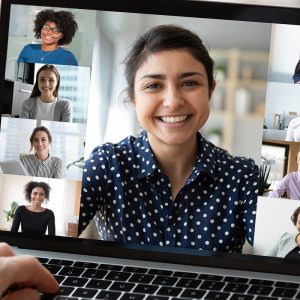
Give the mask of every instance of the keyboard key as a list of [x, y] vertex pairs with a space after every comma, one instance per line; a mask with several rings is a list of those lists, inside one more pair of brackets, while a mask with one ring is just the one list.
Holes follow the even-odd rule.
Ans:
[[98, 290], [92, 289], [83, 288], [80, 288], [76, 289], [76, 290], [72, 296], [79, 297], [88, 298], [92, 298], [97, 294]]
[[206, 295], [204, 299], [215, 300], [224, 300], [228, 299], [230, 295], [229, 293], [217, 292], [211, 292], [213, 291], [210, 292]]
[[44, 264], [48, 262], [50, 260], [48, 258], [36, 257], [39, 261], [40, 263]]
[[195, 288], [196, 288], [200, 285], [202, 281], [197, 279], [191, 279], [184, 278], [180, 279], [176, 284], [176, 287]]
[[62, 283], [65, 278], [65, 276], [58, 275], [54, 275], [54, 276], [58, 283]]
[[261, 286], [255, 285], [251, 287], [250, 288], [247, 292], [248, 294], [252, 294], [263, 295], [265, 296], [270, 294], [272, 292], [273, 288], [271, 287], [265, 286]]
[[144, 299], [145, 296], [140, 294], [129, 293], [125, 293], [121, 298], [121, 300], [140, 300]]
[[110, 285], [112, 282], [107, 280], [103, 280], [91, 279], [86, 286], [86, 287], [91, 288], [103, 289], [107, 289]]
[[106, 264], [102, 264], [97, 268], [105, 270], [117, 271], [121, 271], [123, 267], [118, 265]]
[[122, 291], [126, 292], [130, 292], [133, 288], [135, 285], [134, 283], [122, 282], [115, 282], [111, 285], [110, 290]]
[[276, 297], [288, 298], [292, 298], [296, 293], [296, 290], [292, 289], [279, 288], [275, 288], [275, 289], [272, 294], [271, 296]]
[[101, 279], [105, 277], [107, 275], [108, 271], [103, 270], [91, 269], [87, 269], [82, 275], [82, 277], [90, 278]]
[[70, 267], [63, 267], [58, 274], [60, 275], [71, 276], [79, 276], [83, 273], [85, 269], [84, 268]]
[[296, 283], [284, 282], [276, 282], [275, 287], [288, 288], [297, 289], [299, 286], [300, 285]]
[[83, 287], [87, 282], [88, 280], [87, 278], [73, 277], [67, 277], [63, 283], [63, 285], [79, 287]]
[[145, 299], [148, 300], [168, 300], [169, 298], [168, 297], [160, 296], [149, 296]]
[[153, 294], [158, 290], [159, 286], [157, 285], [150, 285], [142, 284], [138, 284], [133, 291], [133, 292], [137, 293], [148, 294]]
[[278, 300], [279, 298], [270, 297], [264, 296], [260, 296], [254, 299], [257, 300]]
[[119, 298], [121, 294], [121, 292], [111, 291], [100, 291], [100, 292], [96, 297], [96, 299], [113, 300], [115, 300]]
[[202, 299], [202, 298], [206, 292], [202, 290], [190, 289], [185, 289], [185, 290], [181, 295], [182, 298], [191, 298]]
[[187, 278], [197, 278], [198, 276], [198, 274], [197, 273], [185, 272], [180, 272], [176, 271], [176, 273], [175, 271], [173, 275], [174, 277]]
[[131, 275], [131, 273], [122, 272], [112, 271], [110, 272], [109, 272], [107, 276], [105, 278], [106, 280], [121, 281], [127, 281], [127, 280]]
[[230, 277], [228, 276], [224, 278], [224, 281], [228, 282], [237, 283], [247, 283], [248, 281], [248, 279], [247, 278], [235, 277]]
[[44, 267], [50, 271], [50, 273], [54, 275], [58, 273], [62, 268], [62, 267], [57, 265], [43, 264]]
[[173, 297], [177, 296], [181, 293], [182, 289], [181, 288], [171, 287], [166, 287], [164, 286], [160, 288], [157, 293], [158, 295], [167, 296], [173, 296]]
[[155, 276], [154, 275], [142, 274], [133, 274], [129, 279], [128, 281], [130, 282], [141, 283], [149, 283], [153, 280]]
[[247, 284], [232, 283], [228, 283], [224, 289], [224, 291], [229, 292], [240, 293], [244, 293], [249, 287], [249, 285]]
[[170, 276], [174, 273], [171, 271], [166, 270], [154, 269], [150, 269], [148, 272], [148, 274], [158, 275], [165, 276]]
[[223, 276], [216, 275], [204, 274], [200, 274], [198, 278], [201, 279], [208, 280], [217, 281], [221, 281], [223, 278]]
[[72, 293], [75, 289], [74, 287], [64, 286], [60, 286], [59, 294], [65, 296], [71, 295]]
[[149, 270], [147, 268], [135, 267], [126, 267], [122, 270], [125, 272], [138, 273], [145, 273]]
[[255, 285], [260, 285], [271, 286], [276, 282], [268, 280], [256, 279], [251, 279], [249, 283]]
[[250, 295], [235, 294], [231, 296], [232, 297], [228, 299], [232, 300], [250, 300], [254, 299], [254, 296]]
[[175, 284], [178, 279], [179, 278], [164, 276], [157, 276], [153, 281], [152, 283], [154, 284], [171, 286]]
[[54, 299], [56, 300], [79, 300], [79, 298], [70, 297], [64, 296], [59, 296]]
[[76, 267], [88, 268], [93, 269], [95, 269], [99, 266], [98, 265], [97, 263], [83, 262], [75, 262], [73, 266]]
[[224, 282], [212, 281], [205, 281], [200, 285], [200, 289], [207, 290], [220, 290], [224, 287], [225, 283]]
[[50, 264], [62, 266], [71, 266], [73, 263], [73, 261], [67, 260], [51, 259], [49, 263]]

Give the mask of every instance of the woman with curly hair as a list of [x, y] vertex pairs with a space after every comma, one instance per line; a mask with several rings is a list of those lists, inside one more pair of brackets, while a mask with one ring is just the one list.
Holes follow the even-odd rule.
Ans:
[[24, 188], [24, 192], [25, 198], [29, 205], [21, 205], [16, 209], [11, 230], [13, 232], [18, 232], [20, 224], [22, 233], [28, 233], [41, 235], [45, 235], [48, 228], [48, 235], [55, 235], [55, 217], [53, 211], [49, 209], [42, 207], [42, 204], [48, 200], [49, 200], [50, 191], [50, 187], [47, 183], [43, 182], [30, 181], [26, 184]]
[[46, 9], [37, 13], [34, 23], [34, 28], [35, 38], [41, 39], [42, 44], [29, 44], [24, 47], [18, 58], [18, 62], [37, 63], [59, 64], [66, 65], [73, 65], [77, 66], [78, 64], [77, 60], [72, 52], [63, 48], [62, 46], [70, 44], [78, 27], [73, 15], [71, 12], [63, 11], [55, 11], [51, 9]]

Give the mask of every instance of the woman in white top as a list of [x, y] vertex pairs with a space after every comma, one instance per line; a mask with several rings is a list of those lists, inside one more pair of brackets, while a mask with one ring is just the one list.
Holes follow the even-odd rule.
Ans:
[[300, 142], [300, 117], [296, 117], [291, 120], [288, 126], [286, 137], [286, 141], [289, 141]]
[[52, 65], [47, 64], [41, 67], [38, 71], [36, 75], [36, 81], [29, 99], [25, 100], [23, 104], [21, 113], [20, 118], [31, 119], [44, 120], [66, 122], [72, 122], [72, 104], [70, 100], [58, 97], [58, 93], [60, 82], [60, 76], [58, 70]]
[[52, 137], [50, 132], [45, 126], [35, 127], [30, 137], [31, 148], [30, 153], [34, 148], [34, 154], [23, 155], [20, 157], [20, 161], [26, 169], [29, 175], [34, 176], [40, 177], [55, 178], [63, 178], [63, 163], [60, 158], [51, 156], [49, 152], [50, 146], [52, 142]]

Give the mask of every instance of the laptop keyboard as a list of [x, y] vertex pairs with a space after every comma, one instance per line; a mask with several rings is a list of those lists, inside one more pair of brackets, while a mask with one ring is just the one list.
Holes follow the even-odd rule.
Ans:
[[300, 285], [296, 283], [237, 277], [206, 274], [201, 273], [174, 271], [158, 269], [93, 263], [54, 259], [38, 258], [43, 265], [52, 273], [60, 284], [60, 291], [58, 295], [41, 295], [41, 300], [67, 300], [92, 299], [123, 300], [167, 300], [184, 299], [235, 300], [275, 300], [300, 299]]

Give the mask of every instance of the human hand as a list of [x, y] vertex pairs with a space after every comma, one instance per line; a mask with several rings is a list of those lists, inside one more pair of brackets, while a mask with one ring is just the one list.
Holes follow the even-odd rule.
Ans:
[[[59, 289], [59, 285], [49, 271], [42, 266], [36, 258], [26, 255], [20, 256], [16, 256], [13, 251], [12, 248], [5, 243], [0, 243], [0, 300], [32, 300], [39, 299], [39, 291], [47, 293], [56, 293]], [[9, 288], [11, 291], [7, 292]]]

